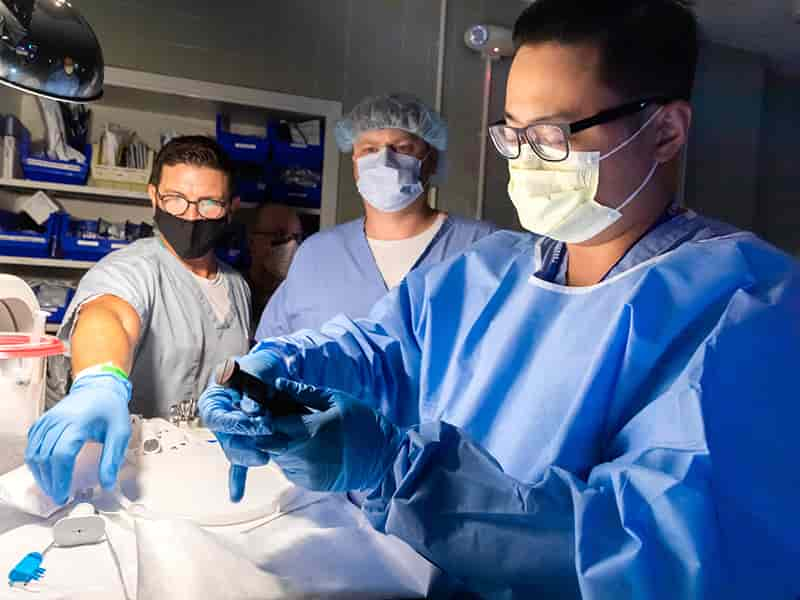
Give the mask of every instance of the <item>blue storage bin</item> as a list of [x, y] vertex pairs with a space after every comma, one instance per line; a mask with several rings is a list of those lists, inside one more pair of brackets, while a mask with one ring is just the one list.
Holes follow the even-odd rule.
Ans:
[[112, 239], [101, 236], [97, 233], [97, 221], [90, 221], [75, 219], [67, 215], [62, 216], [56, 249], [56, 255], [64, 259], [91, 261], [97, 261], [113, 251], [128, 246], [130, 242], [126, 240]]
[[56, 310], [48, 313], [46, 320], [47, 323], [55, 324], [60, 325], [64, 318], [67, 309], [74, 295], [74, 290], [69, 290], [66, 304], [60, 307]]
[[218, 142], [234, 162], [244, 162], [264, 164], [268, 161], [270, 144], [268, 136], [259, 136], [230, 133], [230, 116], [217, 114], [216, 123], [216, 133]]
[[245, 224], [237, 223], [231, 226], [228, 232], [218, 244], [215, 249], [215, 253], [218, 258], [238, 270], [242, 270], [249, 265], [249, 254], [247, 244], [247, 237]]
[[269, 196], [270, 180], [270, 170], [264, 165], [259, 165], [239, 163], [234, 165], [234, 179], [235, 195], [239, 197], [242, 202], [247, 203], [262, 203], [268, 200]]
[[39, 286], [36, 286], [34, 291], [40, 301], [41, 309], [48, 313], [46, 320], [47, 323], [60, 324], [63, 320], [67, 309], [75, 294], [75, 289], [69, 287], [66, 291], [66, 297], [64, 303], [57, 307], [51, 306], [46, 306], [41, 303]]
[[313, 145], [297, 144], [292, 142], [288, 122], [272, 120], [269, 124], [269, 137], [272, 154], [271, 161], [273, 165], [281, 167], [290, 167], [307, 168], [321, 172], [324, 156], [324, 130], [320, 124], [320, 145]]
[[23, 231], [19, 230], [20, 215], [9, 211], [0, 210], [0, 255], [45, 258], [50, 257], [54, 241], [58, 233], [58, 228], [60, 221], [60, 216], [57, 212], [51, 215], [45, 225], [45, 231], [42, 233], [34, 231]]
[[270, 188], [272, 201], [307, 208], [319, 208], [321, 204], [322, 176], [321, 171], [296, 167], [283, 167], [275, 166], [273, 170], [273, 178]]
[[79, 185], [85, 185], [88, 178], [92, 152], [92, 146], [88, 143], [84, 149], [86, 162], [82, 164], [74, 161], [66, 161], [52, 160], [46, 157], [30, 156], [30, 141], [24, 140], [20, 146], [20, 157], [25, 178], [30, 180], [57, 183]]

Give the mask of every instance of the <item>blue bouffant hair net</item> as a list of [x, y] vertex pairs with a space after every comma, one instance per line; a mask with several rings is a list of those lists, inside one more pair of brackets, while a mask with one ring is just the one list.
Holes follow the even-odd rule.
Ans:
[[438, 113], [413, 96], [397, 94], [365, 98], [336, 124], [335, 135], [338, 146], [342, 152], [351, 152], [354, 144], [361, 134], [371, 130], [392, 128], [404, 130], [421, 138], [431, 146], [442, 152], [446, 150], [448, 134], [446, 122]]

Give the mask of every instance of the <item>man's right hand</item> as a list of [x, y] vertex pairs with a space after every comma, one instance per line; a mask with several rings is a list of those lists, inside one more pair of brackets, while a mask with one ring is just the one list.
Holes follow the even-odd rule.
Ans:
[[[268, 435], [271, 431], [271, 416], [263, 404], [267, 398], [250, 398], [239, 390], [218, 385], [213, 379], [199, 399], [198, 408], [202, 421], [216, 436], [231, 465], [229, 475], [229, 490], [231, 501], [236, 502], [241, 500], [244, 494], [248, 467], [265, 465], [269, 460], [269, 454], [254, 447], [253, 442], [254, 436]], [[289, 377], [284, 357], [276, 350], [268, 347], [260, 349], [257, 348], [249, 354], [236, 359], [241, 370], [265, 383], [271, 389], [276, 379]]]
[[90, 440], [104, 445], [99, 466], [99, 481], [104, 488], [109, 489], [114, 486], [126, 452], [131, 433], [130, 417], [128, 406], [132, 392], [131, 384], [119, 376], [110, 373], [97, 372], [79, 376], [74, 382], [68, 395], [40, 418], [29, 430], [25, 460], [41, 488], [58, 504], [64, 504], [68, 500], [76, 458], [85, 443]]

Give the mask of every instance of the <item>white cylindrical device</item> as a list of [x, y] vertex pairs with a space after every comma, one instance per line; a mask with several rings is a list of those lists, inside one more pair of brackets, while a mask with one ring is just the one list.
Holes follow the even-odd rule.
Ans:
[[470, 26], [466, 31], [464, 37], [465, 43], [469, 48], [482, 53], [488, 56], [501, 57], [508, 57], [513, 56], [514, 52], [513, 35], [511, 30], [507, 28], [493, 25], [481, 24]]
[[44, 410], [47, 358], [64, 352], [64, 345], [58, 338], [44, 335], [46, 313], [40, 312], [38, 301], [30, 288], [22, 279], [6, 274], [0, 274], [0, 410], [0, 432], [24, 435]]

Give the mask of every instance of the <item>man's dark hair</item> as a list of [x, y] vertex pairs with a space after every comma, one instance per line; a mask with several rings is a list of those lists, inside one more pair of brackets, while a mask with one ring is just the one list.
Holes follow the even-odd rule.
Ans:
[[552, 42], [567, 45], [591, 45], [597, 47], [601, 54], [602, 71], [600, 77], [609, 88], [632, 100], [657, 96], [664, 96], [690, 100], [697, 63], [699, 27], [690, 0], [538, 0], [523, 12], [515, 24], [514, 41], [518, 49], [525, 45]]
[[150, 178], [149, 183], [156, 186], [160, 184], [162, 172], [165, 166], [173, 166], [184, 164], [217, 170], [227, 175], [230, 193], [233, 188], [233, 165], [223, 148], [213, 139], [203, 136], [182, 136], [174, 138], [164, 145], [156, 156]]

